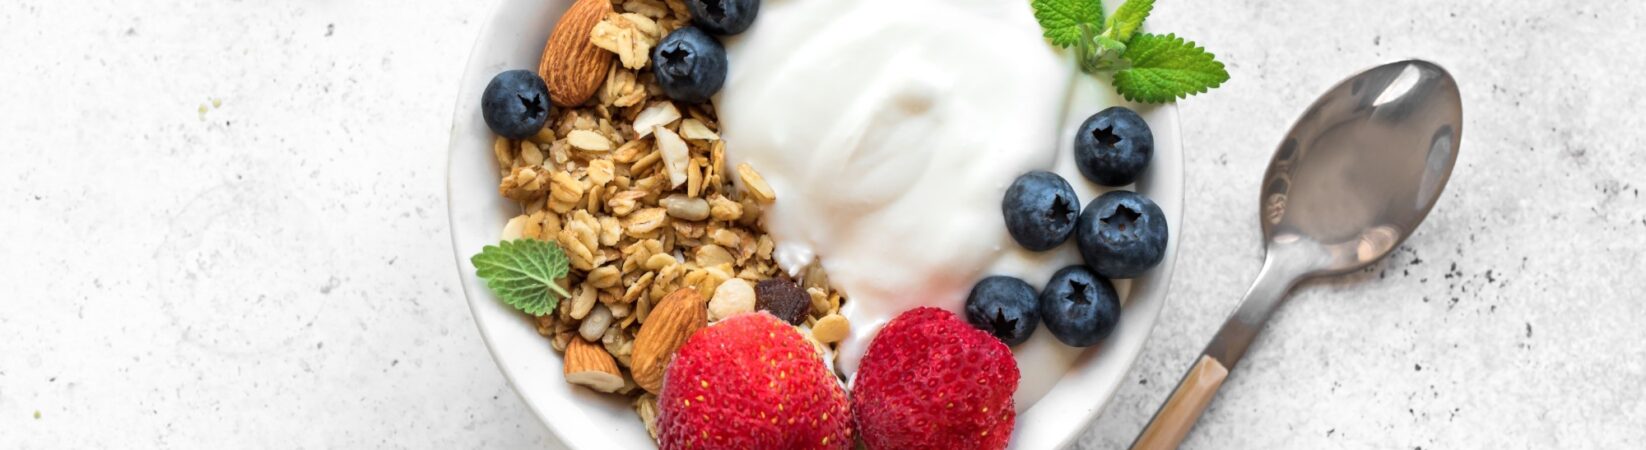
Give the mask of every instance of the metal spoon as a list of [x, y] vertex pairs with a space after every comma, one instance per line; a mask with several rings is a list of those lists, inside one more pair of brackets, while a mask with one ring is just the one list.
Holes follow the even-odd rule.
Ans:
[[1260, 220], [1266, 243], [1265, 263], [1236, 311], [1230, 316], [1162, 407], [1133, 444], [1131, 449], [1174, 449], [1187, 434], [1292, 286], [1307, 278], [1353, 272], [1381, 259], [1411, 235], [1435, 204], [1454, 167], [1461, 136], [1462, 108], [1457, 83], [1442, 67], [1426, 61], [1412, 60], [1378, 66], [1346, 79], [1317, 99], [1293, 126], [1275, 154], [1265, 174], [1260, 201]]

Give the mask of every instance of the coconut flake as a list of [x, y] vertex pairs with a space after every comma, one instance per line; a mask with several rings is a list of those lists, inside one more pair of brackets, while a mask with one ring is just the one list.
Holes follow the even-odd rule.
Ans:
[[718, 140], [719, 136], [700, 121], [688, 118], [683, 121], [680, 126], [680, 133], [685, 139], [711, 141]]
[[639, 137], [643, 138], [651, 134], [654, 128], [670, 124], [682, 117], [679, 111], [672, 102], [662, 101], [653, 104], [638, 114], [633, 123], [634, 128]]
[[688, 181], [687, 166], [690, 160], [687, 144], [674, 132], [661, 126], [655, 126], [652, 131], [656, 134], [656, 143], [661, 155], [661, 159], [666, 169], [671, 182], [671, 188], [677, 188]]

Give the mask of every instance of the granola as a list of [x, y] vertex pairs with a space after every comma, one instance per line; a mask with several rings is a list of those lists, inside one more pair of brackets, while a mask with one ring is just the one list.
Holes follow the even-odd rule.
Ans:
[[[617, 57], [597, 94], [582, 105], [554, 110], [543, 130], [524, 140], [497, 138], [493, 150], [500, 169], [499, 194], [521, 206], [521, 214], [509, 222], [510, 236], [557, 241], [568, 257], [572, 269], [563, 285], [571, 295], [551, 314], [537, 318], [537, 331], [563, 353], [574, 338], [596, 343], [616, 360], [625, 382], [616, 394], [628, 396], [655, 439], [656, 397], [637, 387], [629, 368], [637, 332], [657, 303], [674, 290], [690, 288], [711, 299], [728, 279], [743, 288], [784, 274], [772, 256], [775, 244], [766, 231], [759, 212], [777, 198], [753, 166], [742, 164], [730, 173], [713, 105], [677, 104], [662, 94], [649, 69], [649, 53], [662, 37], [691, 21], [683, 0], [613, 0], [613, 11], [591, 29], [590, 42]], [[845, 326], [839, 312], [843, 296], [830, 288], [818, 263], [805, 268], [799, 280], [812, 301], [800, 321], [806, 326], [820, 325], [820, 340], [830, 345], [838, 341]], [[715, 318], [753, 305], [751, 298], [719, 303]]]

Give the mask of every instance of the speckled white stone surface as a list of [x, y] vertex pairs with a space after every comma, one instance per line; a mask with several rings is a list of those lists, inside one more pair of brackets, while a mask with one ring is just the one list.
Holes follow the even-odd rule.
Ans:
[[[11, 0], [0, 3], [0, 354], [0, 448], [540, 448], [553, 441], [507, 386], [482, 346], [457, 286], [443, 203], [447, 131], [459, 71], [488, 2], [398, 1]], [[1200, 40], [1226, 60], [1235, 79], [1221, 90], [1183, 103], [1189, 182], [1187, 220], [1170, 302], [1130, 379], [1084, 439], [1082, 448], [1119, 448], [1130, 441], [1246, 287], [1260, 257], [1255, 213], [1257, 181], [1278, 137], [1315, 94], [1358, 68], [1402, 57], [1428, 57], [1450, 68], [1464, 89], [1466, 124], [1457, 174], [1430, 222], [1389, 260], [1359, 275], [1305, 285], [1275, 318], [1187, 442], [1185, 448], [1646, 448], [1646, 201], [1639, 192], [1646, 184], [1645, 5], [1622, 0], [1576, 2], [1379, 0], [1330, 2], [1161, 0], [1150, 24]]]

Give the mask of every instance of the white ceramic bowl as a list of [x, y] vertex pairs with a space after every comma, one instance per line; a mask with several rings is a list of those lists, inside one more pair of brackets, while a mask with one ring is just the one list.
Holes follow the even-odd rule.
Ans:
[[[453, 242], [463, 287], [480, 331], [500, 369], [540, 420], [570, 449], [646, 449], [655, 446], [628, 403], [567, 384], [563, 377], [560, 356], [552, 350], [549, 340], [537, 334], [532, 320], [498, 302], [475, 275], [468, 257], [497, 242], [506, 220], [519, 213], [519, 208], [497, 194], [498, 170], [490, 149], [494, 139], [480, 115], [479, 96], [493, 75], [508, 69], [535, 69], [544, 43], [556, 19], [570, 4], [571, 0], [500, 0], [483, 26], [466, 67], [456, 105], [449, 152], [448, 199]], [[1072, 444], [1111, 398], [1142, 347], [1166, 299], [1166, 292], [1175, 262], [1179, 231], [1183, 226], [1183, 162], [1176, 105], [1139, 109], [1156, 134], [1156, 151], [1150, 171], [1135, 189], [1156, 201], [1166, 214], [1171, 233], [1165, 261], [1147, 276], [1133, 281], [1119, 326], [1107, 341], [1082, 353], [1073, 370], [1063, 375], [1049, 393], [1018, 417], [1011, 447], [1019, 449], [1059, 448]], [[1082, 118], [1070, 118], [1076, 126]]]

